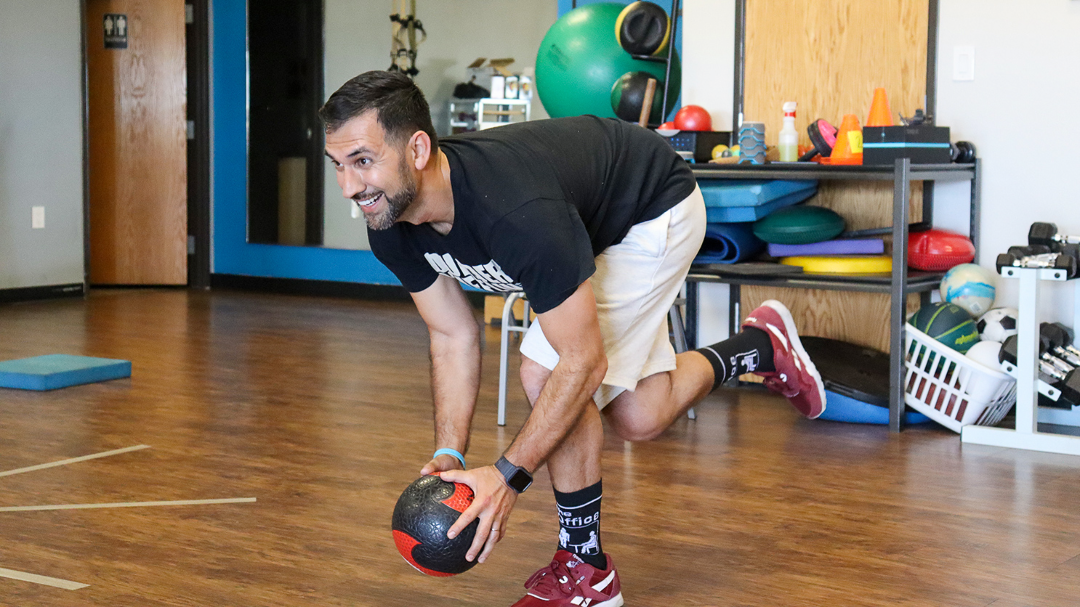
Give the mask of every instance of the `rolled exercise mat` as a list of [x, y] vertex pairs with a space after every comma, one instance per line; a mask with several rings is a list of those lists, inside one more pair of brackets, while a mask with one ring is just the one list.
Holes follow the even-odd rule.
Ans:
[[751, 223], [731, 223], [729, 224], [708, 224], [703, 244], [698, 255], [694, 260], [694, 264], [733, 264], [750, 258], [761, 252], [765, 248], [765, 243], [753, 235]]
[[[882, 352], [845, 341], [804, 335], [800, 340], [821, 376], [826, 390], [826, 409], [818, 419], [856, 423], [887, 424], [889, 414], [889, 356]], [[920, 413], [908, 410], [905, 415], [907, 424], [915, 424], [931, 421]]]
[[834, 239], [844, 231], [845, 221], [840, 215], [830, 209], [809, 205], [803, 205], [776, 210], [753, 224], [753, 232], [759, 238], [771, 244], [810, 244]]
[[803, 256], [785, 257], [780, 259], [781, 264], [801, 267], [806, 274], [884, 274], [892, 272], [892, 260], [890, 256], [881, 255], [879, 256]]
[[875, 255], [884, 253], [884, 241], [880, 239], [839, 239], [801, 245], [768, 244], [768, 254], [773, 257], [805, 256], [810, 255]]

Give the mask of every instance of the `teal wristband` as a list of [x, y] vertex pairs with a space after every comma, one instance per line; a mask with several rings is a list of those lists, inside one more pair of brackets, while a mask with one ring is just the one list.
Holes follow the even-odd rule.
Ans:
[[456, 458], [461, 464], [464, 470], [466, 466], [464, 456], [459, 452], [453, 449], [447, 448], [438, 449], [434, 454], [433, 458], [446, 454], [450, 455]]

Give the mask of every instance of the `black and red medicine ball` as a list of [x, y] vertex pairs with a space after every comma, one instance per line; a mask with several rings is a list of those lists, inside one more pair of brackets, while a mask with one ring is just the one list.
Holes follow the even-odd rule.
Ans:
[[398, 500], [393, 513], [392, 522], [393, 535], [398, 550], [408, 563], [421, 572], [431, 576], [447, 577], [465, 572], [477, 563], [465, 560], [466, 554], [473, 541], [479, 522], [475, 520], [453, 539], [447, 539], [447, 531], [472, 502], [474, 497], [472, 489], [464, 484], [447, 482], [435, 475], [428, 475], [420, 478], [407, 487]]

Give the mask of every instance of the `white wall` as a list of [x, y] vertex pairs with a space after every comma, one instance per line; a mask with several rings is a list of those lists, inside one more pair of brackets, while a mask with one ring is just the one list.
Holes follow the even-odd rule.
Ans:
[[710, 112], [714, 131], [731, 130], [734, 84], [735, 0], [685, 0], [682, 6], [683, 19], [679, 23], [682, 33], [682, 84], [681, 97], [683, 105], [700, 105]]
[[[1080, 234], [1080, 171], [1076, 143], [1080, 138], [1080, 121], [1077, 117], [1080, 100], [1080, 0], [1033, 0], [1021, 3], [1010, 0], [941, 0], [940, 9], [937, 73], [937, 123], [951, 127], [953, 140], [973, 141], [982, 160], [982, 206], [980, 265], [993, 269], [996, 256], [1011, 245], [1026, 244], [1026, 232], [1033, 221], [1055, 222], [1064, 233]], [[1053, 285], [1044, 292], [1043, 319], [1073, 324], [1073, 286]], [[966, 229], [966, 209], [960, 210], [966, 191], [951, 186], [945, 196], [937, 193], [935, 220]], [[956, 45], [975, 47], [975, 81], [953, 81], [953, 50]], [[1017, 299], [1015, 280], [1002, 281], [998, 305], [1016, 305]]]
[[[448, 133], [446, 104], [456, 84], [466, 79], [466, 66], [479, 57], [493, 58], [512, 57], [517, 60], [508, 68], [515, 73], [531, 73], [535, 66], [536, 53], [544, 35], [557, 18], [557, 4], [555, 0], [525, 2], [520, 0], [418, 0], [416, 13], [429, 37], [418, 48], [416, 81], [427, 97], [437, 133]], [[326, 97], [351, 77], [368, 70], [387, 68], [390, 64], [391, 1], [357, 2], [353, 0], [325, 0], [325, 67]], [[363, 219], [351, 219], [349, 203], [342, 197], [333, 172], [328, 166], [325, 173], [326, 204], [325, 209], [324, 246], [334, 248], [369, 249]], [[534, 97], [532, 119], [547, 118], [538, 99]]]
[[[679, 24], [683, 33], [681, 101], [685, 105], [700, 105], [709, 111], [715, 130], [731, 130], [733, 122], [735, 11], [735, 0], [685, 0], [682, 10], [683, 17]], [[697, 341], [699, 345], [712, 344], [729, 336], [727, 327], [729, 286], [717, 283], [699, 283], [699, 319]]]
[[[83, 226], [82, 34], [80, 0], [3, 0], [0, 4], [0, 289], [82, 283], [84, 279]], [[45, 229], [30, 229], [33, 206], [45, 206]]]

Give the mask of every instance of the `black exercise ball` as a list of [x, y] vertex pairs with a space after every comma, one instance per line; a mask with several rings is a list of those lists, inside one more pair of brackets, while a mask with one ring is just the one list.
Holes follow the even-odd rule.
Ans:
[[664, 9], [654, 3], [645, 1], [636, 1], [626, 6], [620, 14], [616, 23], [616, 33], [619, 43], [626, 52], [635, 55], [657, 55], [666, 49], [670, 35], [670, 21]]
[[[644, 100], [648, 80], [656, 77], [646, 72], [637, 71], [626, 73], [617, 80], [611, 89], [611, 106], [616, 115], [621, 119], [632, 122], [638, 122]], [[661, 121], [663, 93], [662, 82], [658, 82], [654, 94], [648, 123], [657, 124]]]
[[408, 563], [423, 573], [434, 576], [445, 577], [465, 572], [477, 563], [465, 560], [466, 554], [473, 541], [479, 522], [475, 520], [453, 539], [448, 539], [446, 535], [451, 526], [473, 501], [473, 491], [467, 485], [448, 482], [435, 475], [428, 475], [420, 478], [407, 487], [398, 500], [393, 513], [392, 522], [393, 535], [398, 550]]

